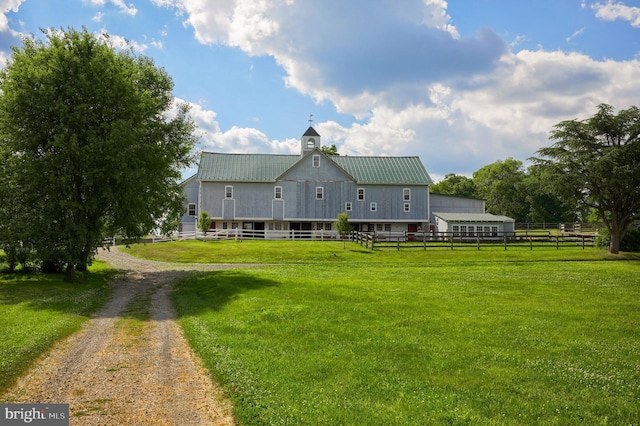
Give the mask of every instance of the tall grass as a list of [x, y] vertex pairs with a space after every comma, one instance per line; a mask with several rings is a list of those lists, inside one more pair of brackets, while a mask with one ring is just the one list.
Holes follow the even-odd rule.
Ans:
[[0, 274], [0, 393], [4, 392], [20, 375], [26, 371], [33, 361], [48, 349], [56, 341], [77, 331], [93, 312], [106, 301], [109, 293], [108, 281], [115, 273], [100, 262], [95, 262], [88, 273], [77, 273], [77, 281], [73, 284], [64, 282], [61, 275], [34, 274], [18, 273], [13, 274], [5, 273]]
[[[640, 416], [640, 261], [601, 261], [609, 256], [596, 250], [549, 251], [562, 259], [553, 261], [550, 253], [538, 251], [509, 254], [489, 251], [395, 252], [363, 252], [357, 247], [337, 252], [338, 260], [318, 259], [317, 244], [299, 245], [295, 259], [311, 257], [312, 261], [289, 260], [290, 264], [258, 269], [203, 273], [180, 282], [173, 297], [186, 334], [216, 379], [220, 381], [234, 402], [238, 419], [245, 424], [634, 424]], [[271, 243], [261, 242], [246, 251], [253, 260], [261, 244], [270, 249]], [[219, 252], [210, 244], [211, 257], [224, 257], [227, 246]]]

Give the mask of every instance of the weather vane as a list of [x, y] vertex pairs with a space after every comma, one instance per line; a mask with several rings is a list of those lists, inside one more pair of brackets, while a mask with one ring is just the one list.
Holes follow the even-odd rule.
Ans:
[[310, 117], [308, 121], [309, 121], [310, 125], [311, 126], [312, 126], [313, 120], [313, 114], [310, 114], [309, 117]]

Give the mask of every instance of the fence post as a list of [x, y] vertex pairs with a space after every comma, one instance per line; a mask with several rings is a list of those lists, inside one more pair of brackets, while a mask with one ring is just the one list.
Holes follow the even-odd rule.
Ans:
[[477, 234], [477, 249], [480, 250], [480, 232], [475, 233]]
[[504, 245], [504, 249], [507, 250], [507, 239], [506, 232], [503, 232]]
[[556, 240], [556, 249], [559, 250], [559, 235], [557, 235], [555, 236]]
[[451, 246], [451, 250], [453, 250], [454, 246], [454, 234], [452, 231], [450, 239]]
[[533, 236], [531, 235], [529, 236], [530, 244], [530, 248], [531, 252], [533, 248], [532, 240], [533, 242]]

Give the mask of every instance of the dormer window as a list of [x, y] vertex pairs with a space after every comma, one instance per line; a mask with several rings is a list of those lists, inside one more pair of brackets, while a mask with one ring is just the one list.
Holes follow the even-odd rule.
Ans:
[[320, 155], [313, 155], [313, 167], [317, 168], [320, 167]]

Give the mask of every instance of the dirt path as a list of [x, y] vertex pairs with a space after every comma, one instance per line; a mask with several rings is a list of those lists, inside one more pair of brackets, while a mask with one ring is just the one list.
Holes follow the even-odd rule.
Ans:
[[[210, 380], [200, 362], [191, 350], [176, 321], [176, 316], [168, 296], [173, 281], [191, 269], [225, 269], [234, 265], [198, 265], [171, 264], [140, 260], [113, 249], [109, 252], [101, 251], [97, 257], [126, 272], [115, 281], [112, 298], [94, 317], [82, 331], [58, 344], [33, 367], [15, 386], [2, 396], [2, 402], [30, 403], [70, 403], [70, 425], [234, 425], [231, 402], [224, 399], [220, 389]], [[135, 312], [144, 312], [149, 318], [135, 321]]]

